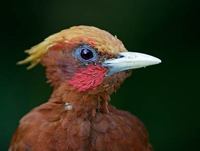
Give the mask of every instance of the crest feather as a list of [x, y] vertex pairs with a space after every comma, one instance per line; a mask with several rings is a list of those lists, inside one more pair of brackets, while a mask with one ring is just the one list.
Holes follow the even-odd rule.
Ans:
[[68, 41], [74, 38], [81, 37], [82, 37], [82, 39], [86, 38], [93, 39], [95, 42], [95, 48], [96, 48], [101, 52], [108, 52], [114, 54], [118, 53], [122, 51], [126, 51], [126, 49], [121, 41], [115, 36], [116, 37], [113, 36], [109, 33], [103, 30], [99, 29], [95, 27], [89, 26], [73, 26], [73, 27], [61, 31], [46, 38], [44, 41], [33, 47], [28, 50], [25, 51], [29, 56], [23, 60], [18, 62], [17, 64], [26, 64], [30, 63], [30, 66], [29, 64], [28, 69], [30, 69], [37, 65], [39, 63], [40, 63], [42, 56], [47, 52], [49, 48], [57, 42], [60, 41]]
[[26, 52], [29, 56], [25, 59], [21, 61], [20, 60], [17, 64], [21, 65], [22, 64], [26, 64], [30, 63], [30, 65], [26, 68], [29, 69], [30, 69], [37, 65], [40, 61], [41, 60], [41, 56], [45, 54], [46, 53], [48, 49], [49, 41], [44, 40], [44, 41], [35, 46], [34, 46], [30, 49], [25, 51], [25, 54]]

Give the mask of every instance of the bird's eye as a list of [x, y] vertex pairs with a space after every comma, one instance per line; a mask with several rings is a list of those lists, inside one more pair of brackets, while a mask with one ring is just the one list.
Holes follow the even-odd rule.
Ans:
[[93, 53], [90, 49], [86, 48], [83, 48], [80, 53], [81, 57], [86, 60], [88, 60], [92, 58], [93, 58]]
[[74, 56], [82, 62], [86, 62], [86, 63], [90, 62], [94, 62], [98, 59], [98, 55], [95, 49], [88, 45], [82, 45], [78, 47], [77, 47], [74, 52]]

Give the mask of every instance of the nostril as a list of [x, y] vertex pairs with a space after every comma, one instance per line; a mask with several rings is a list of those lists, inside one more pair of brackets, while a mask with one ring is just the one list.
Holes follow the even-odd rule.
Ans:
[[116, 57], [119, 58], [123, 58], [124, 56], [120, 54]]

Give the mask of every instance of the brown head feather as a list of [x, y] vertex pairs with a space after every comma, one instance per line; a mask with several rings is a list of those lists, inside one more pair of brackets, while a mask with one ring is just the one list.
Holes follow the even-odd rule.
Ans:
[[68, 29], [63, 30], [59, 32], [48, 37], [42, 42], [28, 50], [24, 51], [30, 55], [25, 59], [21, 61], [18, 62], [18, 64], [25, 64], [30, 63], [29, 67], [28, 65], [28, 69], [29, 69], [35, 66], [39, 63], [40, 63], [42, 56], [49, 50], [47, 49], [51, 47], [58, 42], [61, 41], [67, 42], [72, 40], [73, 39], [81, 38], [81, 39], [86, 41], [90, 38], [92, 40], [96, 49], [100, 52], [107, 52], [110, 54], [116, 54], [122, 51], [126, 51], [126, 49], [123, 44], [116, 36], [112, 36], [111, 34], [106, 31], [90, 26], [75, 26]]

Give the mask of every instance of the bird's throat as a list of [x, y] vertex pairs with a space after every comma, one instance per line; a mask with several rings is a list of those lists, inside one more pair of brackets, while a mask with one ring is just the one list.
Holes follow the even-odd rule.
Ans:
[[[99, 112], [108, 113], [108, 103], [110, 99], [110, 98], [109, 94], [104, 92], [96, 94], [87, 93], [74, 91], [68, 84], [64, 84], [58, 88], [54, 90], [49, 101], [52, 102], [59, 104], [63, 104], [63, 109], [67, 109], [67, 112], [69, 112], [78, 116], [86, 115], [91, 117], [95, 116], [96, 112]], [[66, 104], [71, 106], [69, 111], [69, 106], [66, 106]]]

